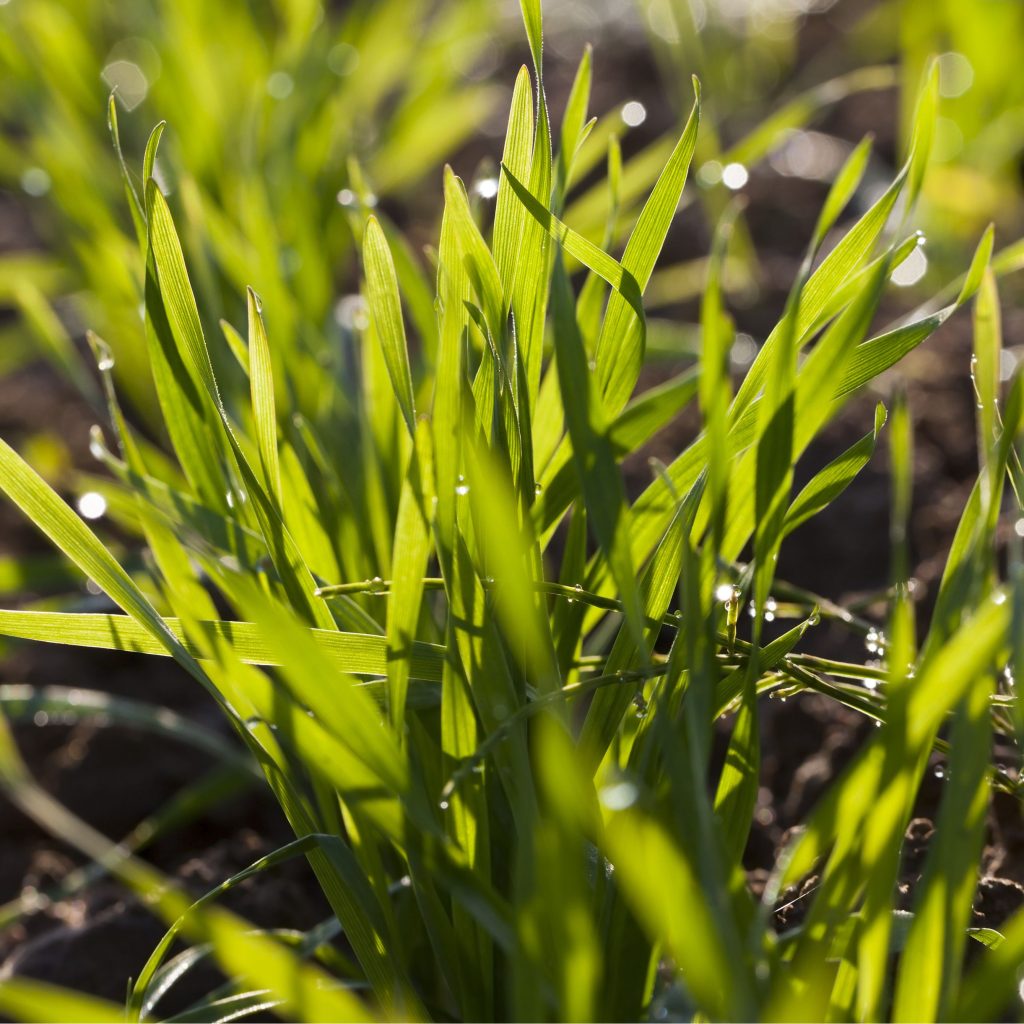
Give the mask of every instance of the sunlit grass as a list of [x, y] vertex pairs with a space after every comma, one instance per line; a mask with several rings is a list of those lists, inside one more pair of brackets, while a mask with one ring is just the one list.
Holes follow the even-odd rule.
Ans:
[[[871, 152], [867, 139], [838, 167], [778, 320], [733, 393], [729, 354], [736, 339], [724, 287], [740, 209], [723, 205], [702, 276], [698, 365], [648, 391], [636, 391], [650, 336], [644, 298], [679, 207], [691, 201], [705, 97], [699, 84], [679, 135], [623, 168], [616, 139], [588, 118], [592, 57], [584, 55], [559, 131], [553, 133], [543, 85], [540, 3], [521, 4], [533, 64], [514, 83], [493, 217], [479, 217], [462, 180], [445, 167], [434, 287], [352, 162], [344, 206], [317, 189], [292, 207], [293, 229], [309, 242], [343, 221], [363, 270], [340, 360], [321, 332], [330, 291], [302, 261], [291, 288], [265, 269], [284, 245], [261, 212], [282, 186], [279, 167], [252, 166], [232, 184], [207, 166], [183, 107], [175, 159], [163, 161], [159, 126], [146, 148], [141, 181], [122, 152], [116, 99], [108, 108], [122, 195], [115, 212], [107, 179], [87, 248], [96, 253], [127, 207], [140, 245], [126, 266], [145, 316], [112, 345], [93, 335], [107, 429], [94, 433], [93, 451], [107, 472], [82, 481], [92, 504], [69, 506], [7, 442], [0, 442], [0, 488], [119, 609], [103, 615], [55, 608], [0, 611], [4, 636], [172, 657], [215, 699], [246, 753], [135, 703], [13, 687], [0, 689], [6, 715], [102, 713], [200, 745], [237, 775], [259, 770], [297, 837], [195, 904], [138, 856], [144, 836], [115, 847], [55, 802], [31, 777], [5, 727], [0, 733], [0, 781], [13, 801], [41, 824], [146, 897], [171, 930], [128, 991], [128, 1019], [159, 1018], [161, 994], [201, 956], [212, 955], [231, 982], [196, 1010], [206, 1020], [271, 1008], [293, 1019], [990, 1019], [1009, 1005], [1024, 952], [1024, 915], [1011, 919], [970, 971], [963, 971], [987, 805], [995, 787], [1021, 798], [1016, 773], [990, 761], [992, 734], [1016, 738], [1021, 719], [1011, 678], [1024, 659], [1020, 544], [1002, 566], [994, 542], [1004, 510], [1020, 521], [1023, 377], [1001, 388], [998, 277], [1018, 266], [1014, 250], [995, 256], [989, 228], [937, 307], [889, 327], [875, 323], [895, 272], [918, 251], [917, 214], [940, 110], [940, 64], [929, 65], [917, 93], [905, 161], [885, 190], [851, 216]], [[912, 460], [909, 412], [901, 396], [878, 406], [856, 443], [794, 492], [794, 467], [850, 398], [973, 303], [980, 473], [950, 552], [930, 630], [914, 636], [906, 535]], [[785, 849], [759, 898], [742, 868], [760, 783], [760, 716], [767, 697], [818, 692], [879, 724]], [[892, 469], [891, 582], [883, 624], [777, 579], [777, 556], [795, 528], [836, 501], [885, 441]], [[333, 917], [303, 936], [256, 930], [216, 905], [220, 892], [298, 855], [308, 858]], [[950, 771], [912, 916], [896, 911], [901, 841], [932, 750], [948, 754]], [[0, 1008], [23, 1019], [102, 1019], [122, 1009], [15, 978], [0, 984]], [[630, 501], [620, 467], [690, 403], [697, 403], [702, 431]], [[757, 159], [828, 98], [809, 94], [748, 135], [724, 165]], [[150, 420], [168, 444], [156, 444], [122, 410], [124, 352], [153, 384]], [[869, 641], [863, 664], [808, 654], [803, 639], [824, 619]], [[772, 912], [782, 893], [814, 872], [819, 878], [800, 926], [777, 934]], [[580, 167], [607, 157], [610, 179], [574, 198]], [[127, 325], [139, 302], [106, 290], [97, 301]], [[97, 535], [108, 517], [130, 541], [121, 561]], [[297, 2], [290, 11], [294, 56], [310, 38]], [[203, 190], [243, 195], [233, 221]], [[367, 180], [400, 182], [405, 171], [371, 161]], [[723, 767], [710, 757], [715, 729], [729, 732]], [[51, 354], [81, 371], [52, 329]], [[169, 961], [173, 937], [200, 951]], [[284, 103], [293, 95], [277, 77], [270, 97]], [[275, 282], [258, 296], [249, 274]], [[847, 75], [832, 91], [863, 87]]]

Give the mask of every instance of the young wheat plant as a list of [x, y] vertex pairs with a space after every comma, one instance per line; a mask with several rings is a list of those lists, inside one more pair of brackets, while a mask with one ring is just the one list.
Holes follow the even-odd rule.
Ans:
[[[990, 763], [992, 733], [1015, 736], [1022, 721], [1002, 668], [1024, 672], [1024, 565], [1018, 543], [1001, 578], [993, 539], [1004, 502], [1019, 508], [1024, 385], [1018, 373], [1000, 396], [997, 276], [1016, 267], [1014, 251], [993, 261], [991, 229], [947, 301], [882, 330], [872, 326], [892, 272], [920, 244], [913, 223], [940, 99], [935, 65], [919, 91], [910, 153], [888, 188], [853, 221], [842, 221], [868, 163], [870, 140], [855, 148], [833, 181], [779, 319], [733, 395], [722, 275], [736, 208], [721, 216], [706, 269], [698, 366], [637, 394], [648, 332], [643, 296], [687, 187], [701, 120], [701, 92], [618, 250], [620, 170], [614, 139], [603, 222], [578, 230], [566, 198], [593, 151], [589, 52], [582, 61], [556, 138], [544, 94], [539, 0], [522, 0], [533, 65], [515, 79], [492, 224], [482, 226], [464, 183], [446, 167], [434, 300], [393, 224], [354, 193], [347, 213], [362, 256], [362, 295], [344, 359], [282, 358], [294, 342], [267, 331], [260, 297], [248, 289], [246, 330], [203, 323], [171, 210], [153, 172], [162, 126], [147, 145], [140, 188], [121, 154], [113, 100], [110, 123], [144, 263], [144, 350], [169, 448], [162, 450], [121, 413], [111, 351], [93, 335], [110, 424], [92, 443], [108, 474], [87, 479], [120, 529], [146, 554], [126, 571], [89, 525], [7, 444], [0, 441], [0, 488], [117, 607], [109, 613], [0, 610], [4, 636], [172, 657], [218, 704], [246, 752], [198, 731], [187, 740], [256, 770], [280, 803], [297, 838], [195, 903], [153, 868], [72, 816], [32, 779], [5, 727], [0, 733], [0, 781], [15, 804], [142, 895], [171, 929], [128, 990], [128, 1019], [159, 1019], [161, 998], [189, 965], [169, 958], [174, 939], [209, 949], [231, 984], [211, 994], [192, 1019], [230, 1019], [267, 1008], [298, 1020], [987, 1019], [1005, 1010], [1024, 954], [1024, 916], [1017, 916], [964, 968], [987, 804], [994, 787], [1021, 796], [1013, 773]], [[928, 635], [914, 637], [905, 536], [910, 474], [909, 412], [899, 400], [864, 424], [864, 437], [794, 493], [794, 465], [852, 395], [879, 377], [973, 299], [981, 471], [956, 533]], [[830, 661], [801, 651], [802, 640], [824, 617], [860, 635], [870, 626], [855, 614], [775, 578], [779, 548], [795, 528], [833, 503], [870, 459], [885, 426], [893, 465], [893, 559], [884, 666]], [[761, 704], [771, 693], [819, 692], [880, 724], [785, 848], [761, 896], [752, 895], [742, 861], [759, 791]], [[220, 892], [297, 856], [308, 859], [333, 916], [290, 944], [217, 906]], [[950, 774], [911, 915], [895, 909], [901, 843], [930, 752], [948, 750]], [[123, 1019], [123, 1009], [23, 978], [0, 982], [0, 1010], [25, 1019]], [[695, 401], [703, 429], [631, 502], [619, 465]], [[800, 925], [779, 934], [772, 922], [781, 893], [813, 873], [819, 876]], [[768, 640], [764, 613], [781, 593], [795, 626]], [[109, 711], [153, 727], [144, 710], [122, 701]], [[723, 766], [711, 758], [714, 732], [730, 735]], [[749, 633], [737, 620], [749, 601], [755, 613]]]

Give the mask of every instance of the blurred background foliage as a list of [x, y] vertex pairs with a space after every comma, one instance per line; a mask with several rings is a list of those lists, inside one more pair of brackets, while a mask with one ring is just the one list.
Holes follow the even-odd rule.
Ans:
[[[207, 324], [242, 322], [246, 284], [264, 299], [278, 383], [311, 420], [344, 424], [344, 398], [362, 306], [355, 288], [355, 236], [368, 208], [377, 207], [394, 248], [420, 338], [432, 332], [428, 261], [421, 250], [436, 236], [439, 165], [453, 159], [480, 204], [493, 200], [496, 143], [503, 131], [511, 70], [526, 57], [513, 0], [222, 0], [3, 0], [0, 5], [0, 332], [0, 373], [45, 354], [102, 410], [83, 335], [90, 327], [110, 344], [120, 387], [138, 421], [156, 423], [141, 320], [142, 267], [106, 124], [107, 94], [116, 92], [123, 146], [134, 169], [154, 123], [169, 123], [157, 168], [182, 229], [187, 259]], [[859, 199], [863, 208], [875, 198], [906, 150], [907, 110], [928, 55], [940, 53], [944, 104], [920, 222], [930, 241], [901, 270], [907, 287], [941, 285], [963, 266], [973, 240], [991, 219], [1003, 240], [1021, 234], [1020, 150], [1024, 134], [1024, 4], [1011, 0], [675, 0], [590, 0], [547, 5], [547, 91], [554, 110], [561, 108], [584, 44], [596, 45], [595, 105], [602, 115], [585, 145], [566, 220], [601, 242], [610, 202], [619, 203], [619, 235], [625, 235], [679, 131], [695, 72], [703, 80], [706, 103], [696, 174], [683, 203], [699, 198], [702, 220], [683, 223], [702, 237], [677, 246], [653, 280], [648, 301], [655, 309], [691, 300], [700, 291], [708, 233], [730, 197], [754, 177], [786, 203], [785, 178], [827, 183], [862, 133], [876, 134], [874, 164]], [[743, 305], [761, 299], [769, 278], [743, 225], [736, 233], [725, 281]], [[622, 137], [624, 164], [616, 198], [602, 178], [613, 137]], [[245, 385], [228, 345], [213, 346], [227, 394]], [[316, 392], [311, 365], [328, 365], [342, 386], [334, 396]], [[689, 335], [676, 323], [667, 346], [674, 351]], [[837, 118], [836, 105], [855, 92], [858, 102]], [[777, 224], [780, 247], [802, 244]]]

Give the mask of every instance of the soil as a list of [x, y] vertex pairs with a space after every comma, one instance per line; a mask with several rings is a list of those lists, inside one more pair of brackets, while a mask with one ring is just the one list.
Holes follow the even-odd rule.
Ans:
[[[951, 538], [977, 471], [969, 368], [970, 320], [961, 313], [878, 385], [855, 398], [813, 444], [798, 468], [796, 487], [870, 429], [875, 401], [898, 384], [906, 388], [914, 421], [914, 501], [911, 539], [921, 623], [924, 627]], [[180, 743], [112, 725], [19, 723], [13, 731], [30, 769], [51, 793], [110, 838], [121, 837], [211, 770], [212, 761]], [[106, 878], [61, 903], [36, 898], [36, 909], [0, 935], [0, 977], [12, 973], [52, 981], [114, 1000], [123, 1000], [126, 979], [136, 975], [164, 930], [122, 887]], [[761, 886], [789, 829], [798, 824], [863, 743], [872, 724], [821, 696], [807, 695], [764, 703], [762, 787], [746, 860], [753, 888]], [[889, 482], [884, 444], [858, 480], [828, 510], [803, 526], [783, 548], [779, 576], [839, 601], [880, 590], [888, 583]], [[146, 858], [199, 894], [293, 837], [273, 799], [259, 785], [241, 788], [225, 801], [158, 837], [145, 849]], [[89, 687], [166, 706], [227, 736], [227, 730], [208, 695], [164, 659], [11, 643], [0, 663], [0, 681]], [[738, 328], [762, 339], [778, 317], [824, 190], [822, 185], [755, 169], [749, 185], [748, 225], [762, 262], [763, 282], [755, 301], [734, 310]], [[86, 443], [93, 414], [49, 369], [35, 364], [0, 381], [0, 435], [15, 445], [43, 429], [68, 439], [72, 464], [93, 470]], [[992, 804], [973, 923], [996, 928], [1024, 903], [1024, 826], [1017, 801], [998, 794]], [[41, 894], [66, 876], [80, 859], [0, 799], [0, 905], [23, 894]], [[330, 913], [307, 865], [299, 859], [231, 892], [223, 902], [259, 925], [307, 929]], [[824, 128], [854, 142], [870, 127], [877, 134], [879, 160], [893, 162], [893, 96], [872, 94], [840, 103]], [[907, 834], [901, 888], [903, 906], [910, 907], [942, 791], [942, 779], [930, 772]], [[624, 79], [643, 97], [659, 129], [673, 115], [658, 108], [649, 60], [637, 41], [626, 38], [601, 89]], [[692, 436], [695, 422], [684, 417], [627, 467], [628, 486], [637, 490], [650, 480], [646, 454], [670, 460]], [[49, 547], [11, 506], [0, 502], [0, 555], [46, 552]], [[691, 214], [669, 240], [672, 259], [704, 253], [708, 231]], [[0, 194], [0, 246], [23, 246], [31, 230], [15, 203]], [[216, 982], [211, 969], [198, 969], [160, 1005], [165, 1014], [184, 1007]], [[857, 641], [825, 624], [807, 636], [809, 645], [835, 656], [861, 657]], [[814, 885], [812, 878], [777, 913], [780, 930], [798, 924]], [[1024, 341], [1024, 313], [1006, 311], [1004, 328], [1009, 345]], [[820, 45], [824, 22], [811, 18], [803, 46]], [[568, 82], [567, 63], [549, 71], [551, 82]], [[1010, 749], [997, 751], [999, 760], [1014, 765]], [[880, 323], [905, 311], [892, 307]], [[692, 308], [672, 311], [693, 318]]]

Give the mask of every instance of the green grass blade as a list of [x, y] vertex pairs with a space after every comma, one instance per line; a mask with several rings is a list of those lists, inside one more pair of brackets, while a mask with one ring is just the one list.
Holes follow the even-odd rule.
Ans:
[[592, 47], [588, 44], [584, 49], [566, 104], [561, 127], [554, 193], [556, 208], [560, 208], [572, 178], [574, 158], [587, 133], [587, 113], [589, 105], [592, 79]]
[[559, 690], [560, 684], [545, 599], [533, 584], [542, 581], [542, 567], [529, 520], [520, 516], [522, 505], [517, 499], [508, 472], [492, 453], [478, 446], [471, 453], [469, 478], [472, 482], [469, 498], [473, 512], [474, 534], [480, 555], [478, 569], [501, 583], [495, 588], [495, 610], [512, 655], [532, 684], [543, 694]]
[[280, 507], [282, 495], [277, 433], [277, 424], [272, 363], [270, 349], [259, 300], [254, 291], [249, 287], [247, 294], [251, 397], [260, 460], [267, 492], [275, 504]]
[[94, 381], [75, 347], [71, 337], [49, 302], [37, 286], [26, 279], [14, 283], [13, 298], [24, 321], [42, 350], [62, 372], [66, 374], [85, 397], [97, 408], [101, 407], [101, 398]]
[[743, 994], [731, 985], [734, 972], [721, 942], [714, 918], [705, 900], [698, 877], [685, 855], [656, 820], [640, 810], [615, 812], [607, 826], [601, 843], [613, 865], [624, 895], [652, 940], [663, 943], [683, 973], [688, 988], [700, 1008], [712, 1018], [741, 1019], [745, 1016], [739, 1009]]
[[114, 1024], [125, 1020], [123, 1006], [53, 984], [26, 978], [10, 978], [0, 983], [0, 1009], [13, 1020], [43, 1024], [74, 1021], [86, 1024]]
[[510, 168], [503, 164], [502, 170], [514, 193], [533, 217], [539, 222], [564, 249], [566, 253], [583, 264], [613, 287], [620, 294], [638, 318], [643, 319], [642, 292], [634, 276], [612, 257], [563, 223], [542, 204], [536, 200], [530, 191], [513, 173]]
[[702, 341], [700, 362], [699, 399], [707, 450], [708, 498], [711, 509], [711, 543], [716, 549], [721, 545], [728, 481], [727, 448], [727, 412], [731, 390], [729, 371], [729, 354], [734, 337], [733, 326], [723, 307], [721, 277], [737, 209], [733, 205], [724, 214], [715, 232], [701, 307], [701, 325]]
[[[334, 622], [326, 606], [312, 598], [315, 582], [293, 540], [284, 528], [279, 509], [253, 471], [234, 433], [219, 393], [178, 237], [168, 207], [153, 180], [147, 184], [147, 204], [150, 232], [150, 243], [162, 307], [193, 386], [200, 391], [199, 405], [206, 411], [206, 425], [222, 439], [240, 475], [245, 494], [249, 499], [291, 604], [321, 628], [331, 628]], [[178, 387], [184, 387], [186, 381], [178, 379]]]
[[737, 162], [750, 167], [766, 155], [784, 138], [787, 131], [801, 128], [823, 109], [859, 92], [889, 89], [898, 83], [899, 77], [896, 69], [888, 64], [858, 69], [821, 83], [802, 93], [782, 106], [758, 124], [754, 129], [726, 151], [721, 158], [720, 163]]
[[219, 395], [192, 290], [185, 267], [184, 257], [168, 206], [155, 181], [147, 179], [146, 199], [151, 245], [164, 306], [169, 324], [185, 366], [195, 386], [219, 403]]
[[[523, 236], [526, 230], [526, 212], [513, 193], [508, 177], [500, 175], [493, 230], [493, 253], [503, 285], [506, 311], [511, 305], [513, 298]], [[530, 75], [525, 65], [520, 68], [514, 87], [502, 162], [518, 180], [527, 180], [532, 162], [534, 125]]]
[[542, 13], [541, 0], [521, 0], [520, 5], [522, 16], [528, 39], [535, 68], [539, 76], [541, 72], [543, 48]]
[[148, 222], [149, 215], [149, 198], [145, 194], [153, 177], [157, 154], [160, 142], [166, 128], [166, 121], [160, 121], [155, 125], [148, 138], [144, 153], [142, 179], [144, 187], [144, 197]]
[[952, 997], [958, 990], [984, 838], [985, 817], [989, 801], [989, 754], [992, 736], [990, 706], [992, 679], [977, 678], [955, 716], [950, 738], [952, 752], [944, 794], [936, 822], [935, 838], [915, 897], [914, 918], [902, 957], [895, 992], [893, 1020], [909, 1021], [950, 1019]]
[[[694, 78], [695, 101], [686, 125], [640, 216], [623, 253], [622, 264], [642, 292], [650, 278], [679, 203], [695, 148], [700, 119], [700, 85]], [[612, 413], [617, 413], [629, 399], [637, 380], [644, 353], [644, 329], [642, 316], [638, 322], [632, 315], [630, 304], [615, 294], [609, 301], [596, 352], [599, 382], [604, 400]]]
[[[684, 542], [684, 516], [678, 512], [639, 580], [638, 599], [647, 624], [639, 644], [630, 629], [624, 627], [618, 634], [602, 670], [607, 674], [629, 671], [645, 664], [661, 631], [661, 623], [677, 590]], [[604, 688], [595, 694], [580, 734], [579, 744], [584, 764], [592, 771], [596, 771], [617, 733], [635, 692], [631, 687]]]
[[611, 446], [602, 428], [603, 414], [595, 383], [588, 369], [587, 360], [576, 322], [570, 286], [561, 263], [557, 259], [552, 293], [556, 339], [556, 356], [563, 403], [580, 485], [586, 500], [588, 517], [618, 588], [633, 639], [641, 650], [644, 645], [644, 631], [631, 544], [630, 517], [622, 481]]
[[[815, 324], [835, 291], [864, 265], [886, 224], [906, 181], [906, 169], [897, 176], [889, 188], [847, 233], [810, 277], [802, 290], [796, 330], [798, 348], [808, 329]], [[766, 382], [770, 366], [774, 364], [777, 349], [781, 343], [781, 325], [771, 333], [747, 374], [738, 392], [731, 411], [734, 420], [749, 406]]]
[[187, 923], [189, 915], [211, 904], [238, 885], [278, 866], [317, 848], [335, 863], [339, 865], [352, 899], [352, 913], [345, 916], [349, 926], [344, 933], [356, 946], [378, 940], [387, 928], [375, 897], [365, 877], [354, 862], [351, 851], [337, 836], [311, 834], [299, 838], [261, 857], [242, 870], [235, 873], [195, 901], [184, 914], [173, 923], [150, 955], [135, 981], [128, 1000], [128, 1011], [132, 1020], [148, 1018], [151, 1011], [150, 992], [154, 977], [168, 954], [175, 939]]
[[[277, 657], [282, 676], [298, 701], [306, 706], [316, 708], [317, 718], [395, 793], [405, 793], [409, 784], [407, 763], [390, 728], [381, 724], [377, 708], [369, 696], [329, 660], [300, 621], [278, 603], [268, 600], [253, 583], [237, 578], [231, 581], [231, 594], [262, 629]], [[332, 699], [326, 702], [318, 697], [325, 680], [330, 680]]]
[[108, 127], [121, 172], [125, 193], [133, 223], [141, 250], [145, 251], [147, 232], [145, 211], [139, 199], [138, 193], [132, 180], [122, 150], [118, 124], [116, 98], [112, 92], [108, 100], [107, 112], [108, 116]]
[[812, 252], [818, 249], [859, 187], [865, 173], [871, 153], [872, 137], [867, 135], [853, 150], [836, 176], [817, 220], [810, 247]]
[[873, 455], [879, 434], [886, 418], [886, 408], [880, 403], [876, 407], [874, 429], [816, 474], [794, 499], [787, 512], [783, 526], [783, 534], [787, 535], [803, 523], [830, 505], [849, 485]]
[[1024, 911], [1018, 910], [1001, 929], [1003, 939], [993, 948], [986, 950], [964, 980], [949, 1019], [962, 1022], [995, 1020], [1004, 1012], [1015, 1013], [1019, 989], [1018, 971], [1024, 956]]
[[405, 707], [409, 681], [413, 674], [413, 660], [423, 592], [423, 580], [432, 548], [429, 529], [433, 476], [429, 428], [424, 421], [417, 426], [414, 451], [411, 456], [399, 503], [394, 537], [393, 564], [394, 581], [387, 612], [388, 680], [388, 699], [392, 725], [401, 738], [404, 733]]
[[204, 685], [209, 685], [208, 679], [195, 661], [124, 570], [81, 519], [6, 443], [0, 440], [0, 487], [37, 527], [85, 573], [92, 579], [154, 640]]
[[974, 346], [971, 375], [978, 405], [979, 451], [982, 464], [987, 465], [991, 458], [991, 451], [996, 442], [1002, 337], [998, 292], [994, 275], [989, 267], [984, 275], [978, 292], [974, 310]]
[[[286, 442], [280, 448], [282, 518], [300, 553], [312, 573], [324, 581], [344, 578], [331, 528], [334, 521], [331, 505], [322, 488], [315, 490], [317, 482], [315, 474], [308, 473], [292, 445]], [[347, 620], [342, 611], [338, 616], [347, 629], [358, 628]], [[344, 548], [340, 538], [337, 542], [339, 548]]]
[[909, 160], [909, 175], [907, 195], [907, 210], [911, 209], [921, 191], [931, 152], [936, 126], [940, 96], [939, 87], [939, 59], [933, 59], [925, 71], [923, 81], [916, 100], [911, 137], [911, 146]]
[[371, 216], [367, 223], [363, 241], [363, 255], [370, 315], [374, 330], [381, 345], [388, 373], [410, 436], [415, 433], [415, 413], [412, 381], [396, 271], [387, 240], [376, 218]]
[[214, 432], [204, 392], [197, 389], [180, 355], [165, 307], [151, 245], [147, 253], [145, 293], [146, 329], [149, 356], [162, 415], [176, 455], [189, 482], [199, 499], [212, 510], [223, 513], [227, 508], [227, 493], [229, 489], [221, 451]]
[[[451, 579], [456, 527], [457, 488], [462, 462], [462, 439], [464, 391], [463, 338], [468, 325], [468, 316], [464, 304], [470, 296], [470, 281], [458, 240], [456, 203], [457, 195], [449, 205], [446, 194], [445, 212], [442, 219], [438, 269], [439, 337], [438, 360], [433, 399], [434, 458], [437, 500], [435, 521], [438, 555], [445, 580]], [[445, 179], [447, 191], [450, 174], [446, 172]]]
[[251, 764], [236, 746], [225, 740], [223, 736], [167, 708], [94, 690], [54, 686], [39, 687], [22, 684], [1, 684], [0, 689], [0, 706], [8, 717], [15, 720], [30, 719], [40, 712], [63, 724], [69, 720], [98, 720], [163, 735], [201, 751], [219, 761], [250, 768]]
[[[171, 653], [162, 635], [133, 617], [107, 614], [0, 610], [0, 634], [30, 640], [166, 656]], [[310, 638], [339, 671], [360, 675], [383, 676], [388, 672], [387, 642], [384, 636], [311, 629]], [[278, 665], [276, 648], [256, 623], [220, 620], [200, 623], [204, 632], [228, 641], [243, 662], [258, 665]], [[412, 644], [410, 669], [412, 678], [440, 683], [444, 652], [443, 647], [417, 641]], [[186, 638], [178, 643], [189, 657], [200, 657], [204, 650]], [[181, 632], [182, 622], [170, 616], [161, 622], [173, 634]]]
[[[220, 908], [201, 908], [188, 916], [182, 932], [195, 942], [212, 943], [218, 964], [230, 976], [237, 974], [275, 992], [296, 1019], [363, 1021], [369, 1016], [367, 1007], [319, 968], [303, 963], [286, 947], [253, 932], [247, 922]], [[111, 866], [113, 873], [146, 901], [171, 924], [188, 911], [191, 900], [156, 870], [119, 850], [29, 780], [18, 760], [4, 723], [0, 723], [0, 778], [9, 797], [44, 828], [80, 849], [85, 855]], [[99, 1004], [86, 1002], [82, 1010], [95, 1013]], [[70, 1019], [78, 1019], [71, 1005], [63, 1005]], [[123, 1011], [119, 1009], [118, 1019], [123, 1019]]]

